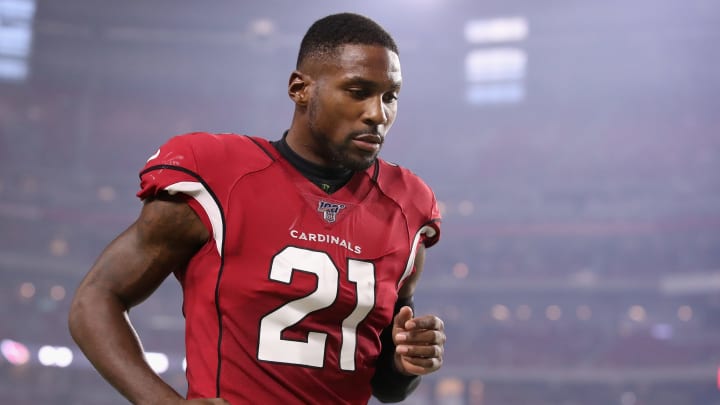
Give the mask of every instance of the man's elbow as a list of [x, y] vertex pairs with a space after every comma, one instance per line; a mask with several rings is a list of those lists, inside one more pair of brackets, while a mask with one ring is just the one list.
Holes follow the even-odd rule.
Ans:
[[92, 304], [83, 292], [82, 290], [78, 290], [72, 301], [69, 309], [67, 323], [68, 321], [68, 328], [71, 336], [78, 344], [81, 339], [83, 327], [86, 321], [86, 316], [88, 309]]
[[93, 320], [100, 318], [106, 317], [111, 299], [100, 291], [88, 286], [80, 286], [74, 296], [69, 309], [67, 322], [70, 334], [77, 344], [81, 344], [84, 337], [92, 326]]

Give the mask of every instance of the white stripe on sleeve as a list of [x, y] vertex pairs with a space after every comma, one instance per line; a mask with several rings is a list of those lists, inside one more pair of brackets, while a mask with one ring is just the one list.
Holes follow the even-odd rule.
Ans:
[[428, 225], [424, 225], [426, 226], [421, 227], [415, 235], [413, 240], [409, 258], [408, 259], [405, 270], [403, 274], [398, 283], [398, 288], [406, 278], [410, 275], [414, 265], [415, 257], [417, 251], [417, 247], [421, 236], [426, 233], [431, 237], [436, 233], [435, 229]]
[[178, 193], [183, 193], [193, 198], [201, 205], [209, 219], [212, 227], [212, 231], [216, 246], [219, 255], [222, 256], [221, 249], [224, 237], [223, 230], [223, 221], [220, 208], [208, 190], [204, 187], [202, 183], [196, 182], [179, 182], [174, 184], [170, 185], [164, 189], [172, 195]]

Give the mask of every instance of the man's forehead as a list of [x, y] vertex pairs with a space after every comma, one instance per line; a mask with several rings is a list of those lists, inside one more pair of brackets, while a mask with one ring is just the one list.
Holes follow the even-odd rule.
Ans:
[[391, 50], [385, 47], [379, 45], [347, 44], [339, 47], [336, 52], [335, 59], [341, 63], [347, 62], [373, 64], [386, 64], [393, 70], [400, 70], [399, 56]]
[[386, 81], [398, 86], [401, 84], [402, 79], [400, 63], [398, 55], [394, 52], [382, 46], [368, 45], [359, 45], [352, 44], [342, 46], [338, 51], [335, 60], [331, 65], [335, 65], [339, 70], [341, 75], [348, 79], [363, 79], [373, 81]]
[[345, 75], [340, 78], [341, 81], [348, 84], [355, 84], [367, 87], [386, 87], [394, 89], [399, 89], [402, 85], [402, 79], [399, 72], [395, 73], [391, 73], [381, 76], [360, 75], [348, 74]]

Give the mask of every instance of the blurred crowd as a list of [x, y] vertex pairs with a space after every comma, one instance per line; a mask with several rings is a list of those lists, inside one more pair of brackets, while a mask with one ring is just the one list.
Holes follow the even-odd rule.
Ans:
[[[401, 112], [382, 155], [420, 174], [435, 190], [444, 219], [441, 243], [430, 250], [416, 299], [417, 312], [435, 312], [444, 319], [448, 337], [444, 369], [428, 378], [406, 403], [422, 405], [719, 405], [720, 349], [720, 152], [717, 66], [717, 4], [710, 1], [676, 4], [646, 0], [632, 4], [599, 2], [578, 7], [551, 7], [526, 1], [522, 8], [532, 29], [526, 42], [506, 44], [530, 59], [521, 81], [528, 96], [516, 104], [470, 106], [463, 97], [469, 80], [462, 73], [468, 51], [493, 46], [466, 43], [461, 31], [466, 19], [487, 16], [486, 3], [471, 2], [413, 18], [383, 12], [403, 46], [404, 85]], [[135, 218], [142, 204], [136, 198], [139, 168], [169, 136], [193, 131], [242, 132], [277, 140], [288, 125], [291, 112], [284, 85], [295, 61], [293, 31], [302, 32], [298, 16], [258, 10], [257, 15], [277, 15], [279, 23], [261, 38], [235, 32], [255, 14], [222, 11], [238, 5], [234, 2], [196, 13], [165, 1], [166, 7], [117, 6], [112, 13], [78, 0], [61, 5], [48, 1], [38, 8], [31, 73], [25, 82], [0, 83], [0, 343], [8, 347], [0, 357], [0, 402], [18, 404], [121, 404], [126, 402], [90, 367], [67, 334], [66, 315], [75, 288], [103, 247]], [[180, 391], [184, 391], [182, 296], [175, 280], [169, 280], [130, 315], [148, 351], [167, 354], [170, 366], [161, 376]], [[74, 358], [68, 367], [43, 366], [37, 356], [42, 345], [71, 348]], [[30, 351], [24, 365], [10, 362], [15, 345], [20, 342]], [[451, 39], [424, 28], [444, 24]], [[429, 53], [443, 63], [427, 63]]]

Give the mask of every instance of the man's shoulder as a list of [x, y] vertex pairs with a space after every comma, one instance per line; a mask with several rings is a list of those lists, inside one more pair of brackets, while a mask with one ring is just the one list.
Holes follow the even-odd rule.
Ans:
[[264, 151], [270, 143], [263, 138], [234, 133], [189, 132], [172, 137], [168, 142], [168, 144], [182, 145], [191, 147], [196, 150], [217, 149], [225, 149], [229, 148], [238, 149], [246, 149], [250, 152]]
[[[410, 170], [393, 163], [378, 159], [378, 169], [376, 173], [376, 182], [381, 192], [399, 206], [408, 220], [408, 224], [420, 233], [424, 233], [423, 243], [427, 247], [434, 245], [439, 237], [439, 224], [441, 216], [435, 195], [431, 188], [417, 175]], [[427, 228], [429, 225], [432, 229]]]
[[267, 162], [274, 159], [272, 146], [266, 139], [234, 133], [191, 132], [173, 137], [170, 142], [182, 147], [188, 147], [192, 149], [196, 159], [202, 160], [209, 160], [215, 162], [229, 160], [239, 163], [243, 162], [247, 163], [252, 161], [263, 162]]
[[401, 207], [406, 213], [411, 212], [420, 212], [422, 216], [429, 215], [435, 216], [436, 206], [436, 201], [435, 196], [432, 190], [425, 182], [422, 178], [409, 169], [382, 159], [378, 159], [378, 167], [375, 180], [378, 187], [384, 195], [392, 200]]
[[378, 171], [376, 181], [383, 191], [410, 192], [419, 192], [432, 194], [432, 190], [425, 182], [422, 178], [409, 169], [394, 163], [378, 158]]
[[237, 175], [267, 167], [274, 159], [272, 152], [273, 148], [268, 141], [260, 138], [232, 133], [191, 132], [174, 136], [167, 140], [147, 162], [144, 171], [170, 166], [178, 166], [195, 173], [205, 173], [209, 171], [232, 172]]

